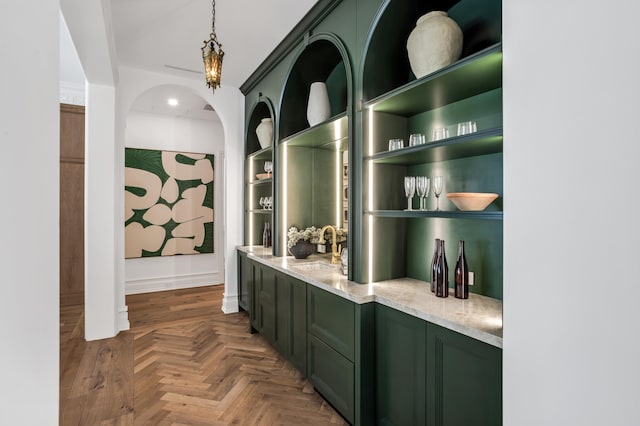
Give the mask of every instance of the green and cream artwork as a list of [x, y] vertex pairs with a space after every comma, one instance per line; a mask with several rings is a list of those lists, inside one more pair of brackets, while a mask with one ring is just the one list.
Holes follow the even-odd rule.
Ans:
[[125, 258], [133, 258], [208, 253], [213, 253], [213, 234], [214, 216], [213, 193], [214, 171], [214, 155], [129, 148], [125, 148]]

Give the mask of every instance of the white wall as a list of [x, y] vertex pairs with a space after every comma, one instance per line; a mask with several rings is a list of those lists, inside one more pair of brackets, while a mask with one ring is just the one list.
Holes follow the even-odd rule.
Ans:
[[223, 170], [224, 133], [220, 122], [175, 117], [132, 111], [128, 114], [125, 137], [125, 146], [135, 148], [215, 154], [214, 205], [214, 253], [183, 256], [168, 256], [148, 258], [126, 259], [125, 266], [126, 294], [130, 294], [224, 283], [223, 204], [224, 177]]
[[640, 112], [640, 27], [637, 21], [640, 11], [638, 2], [618, 0], [605, 3], [525, 0], [503, 3], [504, 39], [504, 212], [504, 424], [508, 426], [595, 425], [640, 425], [640, 279], [635, 268], [639, 255], [640, 232], [638, 202], [640, 144], [637, 125]]
[[0, 68], [0, 144], [4, 161], [0, 171], [2, 193], [0, 261], [1, 278], [0, 315], [0, 341], [2, 345], [0, 356], [0, 425], [54, 425], [58, 418], [59, 348], [59, 162], [58, 48], [59, 2], [54, 0], [42, 1], [0, 2], [0, 48], [3, 64]]

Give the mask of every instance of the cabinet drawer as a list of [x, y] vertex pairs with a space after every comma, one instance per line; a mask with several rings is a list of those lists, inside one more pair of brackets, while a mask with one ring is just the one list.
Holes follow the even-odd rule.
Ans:
[[323, 397], [333, 405], [350, 423], [354, 424], [354, 367], [353, 363], [324, 343], [313, 335], [308, 335], [308, 367], [309, 380]]
[[308, 331], [351, 361], [354, 361], [355, 345], [355, 308], [354, 303], [345, 299], [313, 286], [309, 285], [307, 293], [308, 301]]

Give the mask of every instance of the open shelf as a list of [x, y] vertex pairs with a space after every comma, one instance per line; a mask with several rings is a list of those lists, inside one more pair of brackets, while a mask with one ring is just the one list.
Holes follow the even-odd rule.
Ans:
[[285, 143], [289, 146], [316, 148], [321, 148], [335, 150], [336, 146], [336, 141], [340, 141], [340, 150], [346, 150], [348, 143], [348, 117], [346, 111], [324, 122], [312, 127], [299, 132], [282, 140], [281, 143]]
[[273, 210], [259, 209], [253, 209], [245, 211], [248, 213], [259, 214], [263, 214], [265, 215], [273, 213]]
[[364, 106], [379, 112], [385, 112], [407, 117], [426, 111], [437, 108], [498, 88], [502, 87], [502, 44], [498, 43], [430, 74], [368, 101]]
[[267, 184], [271, 184], [272, 180], [272, 178], [267, 178], [269, 179], [255, 180], [249, 183], [250, 185], [259, 186], [265, 185]]
[[379, 164], [410, 165], [443, 161], [502, 152], [503, 140], [503, 128], [496, 128], [461, 136], [452, 137], [435, 142], [403, 148], [398, 150], [381, 152], [369, 157], [364, 158]]
[[503, 211], [423, 211], [415, 210], [411, 211], [403, 210], [375, 210], [373, 211], [366, 211], [363, 213], [376, 217], [399, 218], [434, 218], [457, 219], [470, 219], [493, 220], [503, 220]]
[[273, 148], [274, 147], [270, 146], [269, 147], [261, 149], [247, 156], [248, 160], [271, 160], [272, 158], [272, 152]]

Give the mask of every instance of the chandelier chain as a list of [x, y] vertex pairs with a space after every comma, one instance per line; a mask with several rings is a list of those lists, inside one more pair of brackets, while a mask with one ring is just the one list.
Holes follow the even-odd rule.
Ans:
[[215, 33], [215, 0], [212, 0], [212, 33]]

